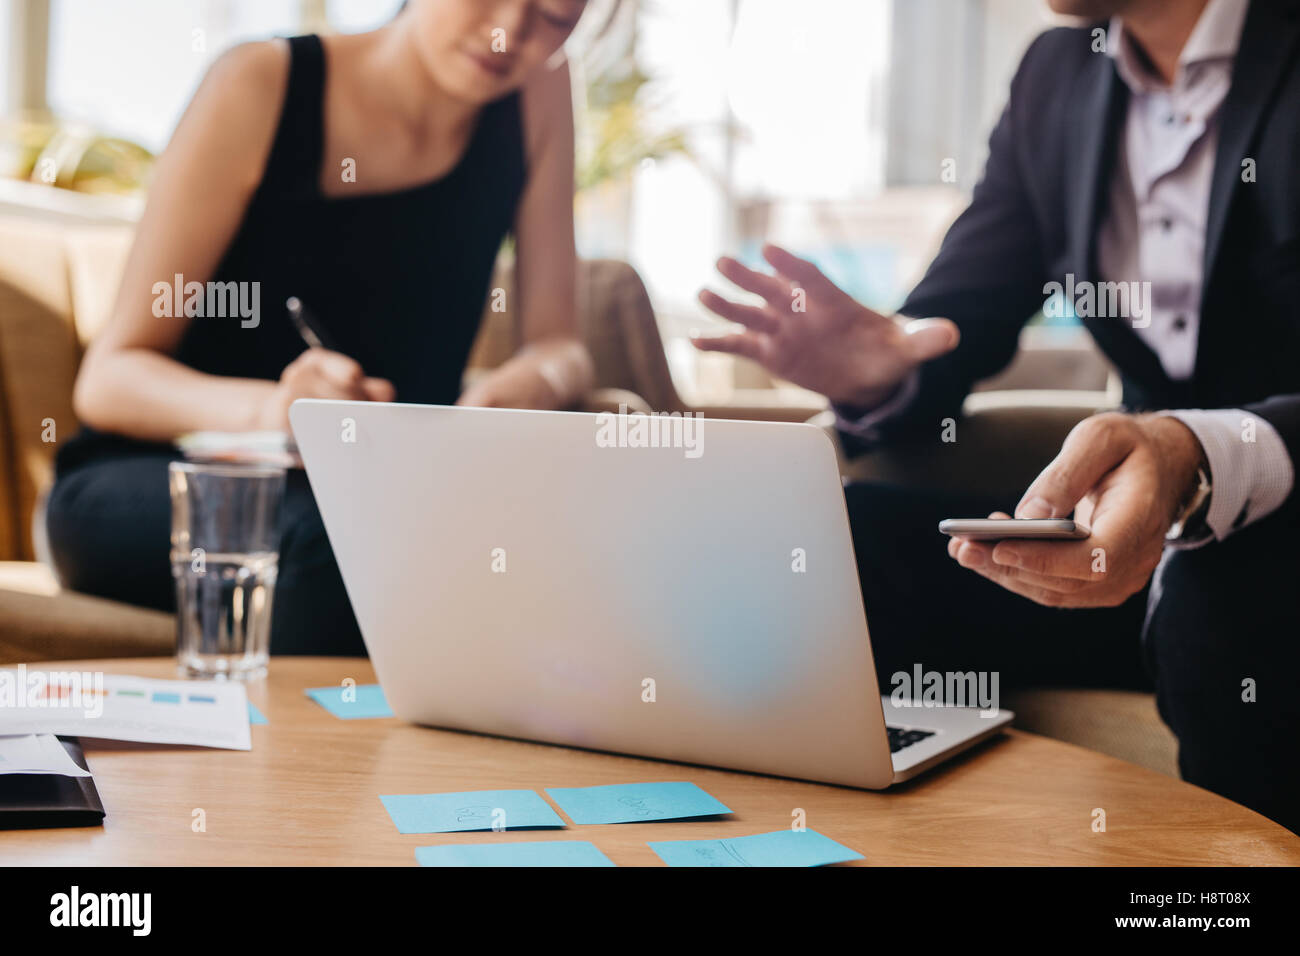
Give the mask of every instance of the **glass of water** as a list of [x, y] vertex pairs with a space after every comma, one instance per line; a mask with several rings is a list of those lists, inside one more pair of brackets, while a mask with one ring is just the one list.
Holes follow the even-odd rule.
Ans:
[[273, 599], [278, 569], [279, 515], [285, 480], [285, 470], [276, 467], [215, 464], [175, 461], [168, 466], [172, 509], [171, 558], [177, 597], [177, 650], [179, 670], [185, 677], [251, 679], [265, 676], [268, 662]]

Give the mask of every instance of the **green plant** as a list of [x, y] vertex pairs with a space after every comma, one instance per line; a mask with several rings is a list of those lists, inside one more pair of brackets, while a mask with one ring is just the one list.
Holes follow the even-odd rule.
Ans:
[[144, 190], [155, 158], [148, 150], [130, 141], [102, 135], [80, 124], [64, 124], [45, 117], [19, 116], [0, 122], [0, 176], [26, 180], [81, 192], [124, 195], [130, 195]]
[[579, 191], [592, 188], [606, 182], [624, 179], [643, 161], [660, 159], [675, 154], [691, 156], [684, 130], [671, 128], [662, 132], [649, 132], [651, 108], [646, 102], [645, 87], [653, 81], [636, 65], [630, 49], [612, 67], [592, 77], [586, 87], [585, 104], [579, 112], [576, 184]]

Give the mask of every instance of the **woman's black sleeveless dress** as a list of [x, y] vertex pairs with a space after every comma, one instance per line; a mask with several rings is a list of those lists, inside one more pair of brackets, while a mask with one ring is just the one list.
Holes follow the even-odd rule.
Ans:
[[[209, 374], [274, 380], [306, 348], [286, 316], [285, 299], [299, 296], [328, 335], [331, 346], [355, 358], [369, 375], [391, 380], [400, 402], [454, 404], [480, 318], [498, 248], [511, 228], [526, 175], [519, 97], [514, 93], [483, 108], [465, 154], [451, 171], [435, 181], [391, 193], [330, 197], [322, 195], [324, 51], [317, 36], [291, 38], [291, 64], [283, 109], [263, 179], [212, 281], [258, 284], [258, 319], [193, 317], [175, 356], [182, 363]], [[169, 562], [170, 507], [166, 463], [178, 456], [171, 448], [86, 430], [60, 450], [46, 519], [52, 553], [64, 584], [76, 590], [163, 609], [175, 606]], [[287, 485], [272, 638], [273, 653], [362, 654], [364, 649], [304, 474], [293, 472]], [[364, 189], [365, 168], [355, 169], [357, 189]]]

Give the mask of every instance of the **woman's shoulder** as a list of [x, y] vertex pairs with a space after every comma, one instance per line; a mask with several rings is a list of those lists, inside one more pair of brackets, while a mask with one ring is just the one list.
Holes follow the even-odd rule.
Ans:
[[239, 44], [222, 53], [211, 64], [174, 135], [169, 149], [177, 149], [199, 163], [219, 164], [227, 176], [253, 187], [259, 181], [278, 126], [288, 84], [291, 57], [288, 41], [268, 40]]
[[290, 41], [282, 38], [245, 42], [236, 45], [221, 53], [210, 66], [204, 83], [213, 82], [243, 93], [260, 92], [264, 94], [277, 87], [282, 90], [287, 83], [290, 65]]
[[225, 51], [212, 62], [195, 96], [195, 105], [202, 103], [204, 110], [218, 120], [232, 125], [228, 133], [250, 135], [257, 139], [266, 138], [278, 120], [289, 82], [291, 55], [289, 41], [280, 39], [241, 43]]

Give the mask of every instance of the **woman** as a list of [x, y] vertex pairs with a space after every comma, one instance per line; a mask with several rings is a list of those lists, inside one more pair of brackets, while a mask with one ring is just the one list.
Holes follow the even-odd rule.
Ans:
[[[249, 43], [215, 61], [160, 159], [111, 319], [88, 351], [76, 383], [73, 406], [87, 429], [61, 450], [47, 512], [50, 544], [63, 583], [80, 591], [161, 608], [175, 606], [169, 562], [170, 509], [166, 472], [175, 436], [194, 430], [288, 429], [288, 405], [301, 398], [556, 408], [572, 405], [590, 387], [590, 359], [576, 337], [572, 111], [567, 66], [555, 63], [587, 0], [412, 0], [392, 22], [371, 33]], [[272, 638], [272, 653], [364, 654], [364, 649], [307, 481], [294, 471], [287, 482]], [[462, 394], [459, 388], [499, 248], [508, 231], [515, 237], [523, 347], [516, 356]], [[178, 316], [154, 286], [232, 281], [258, 314]], [[330, 349], [305, 347], [281, 305], [292, 295], [302, 300]]]

